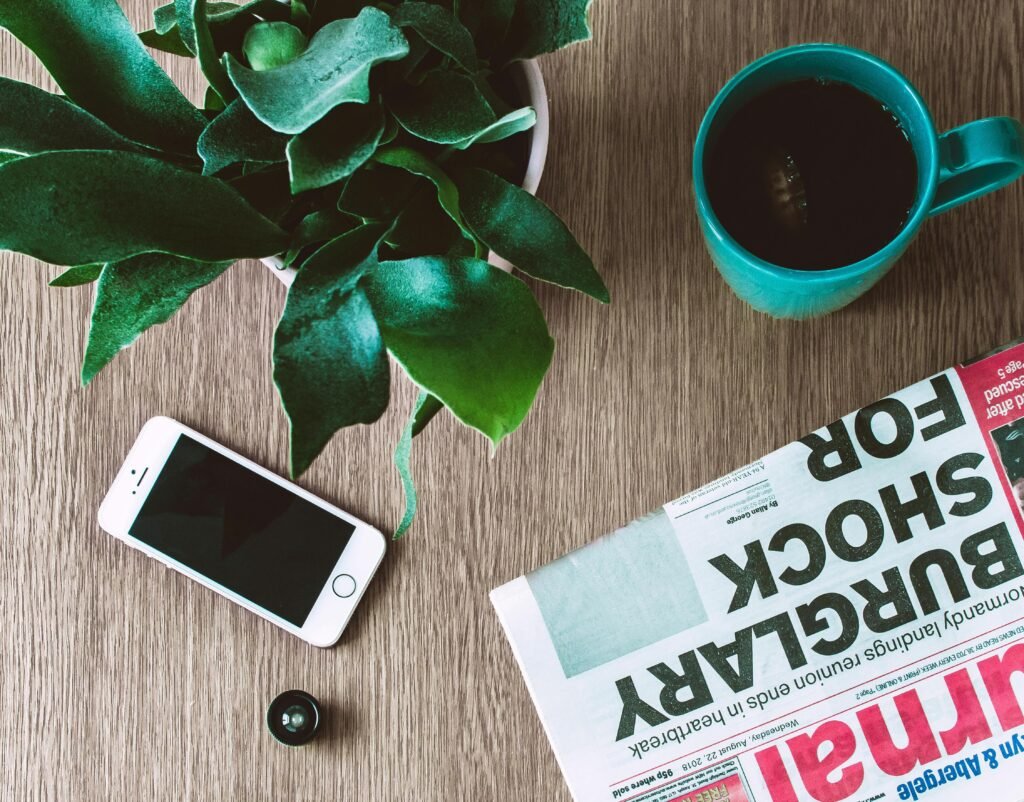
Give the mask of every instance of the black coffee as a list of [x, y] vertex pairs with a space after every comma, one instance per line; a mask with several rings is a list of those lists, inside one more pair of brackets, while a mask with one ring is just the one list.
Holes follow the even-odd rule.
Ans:
[[705, 181], [712, 207], [723, 226], [742, 246], [764, 260], [785, 267], [810, 270], [835, 268], [861, 260], [885, 246], [904, 227], [916, 196], [917, 164], [908, 137], [893, 114], [880, 102], [848, 84], [807, 79], [781, 85], [755, 97], [726, 122], [704, 158]]

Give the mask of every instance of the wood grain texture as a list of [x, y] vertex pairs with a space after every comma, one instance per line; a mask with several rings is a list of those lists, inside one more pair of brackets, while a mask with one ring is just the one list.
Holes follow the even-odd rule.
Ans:
[[[0, 308], [2, 447], [0, 451], [0, 609], [5, 627], [0, 665], [0, 771], [10, 799], [115, 800], [569, 800], [555, 761], [486, 594], [489, 590], [866, 402], [1024, 333], [1024, 183], [930, 221], [897, 268], [869, 295], [831, 317], [804, 323], [779, 322], [754, 312], [730, 294], [702, 248], [691, 197], [689, 157], [701, 114], [726, 78], [763, 52], [802, 41], [838, 41], [871, 50], [903, 70], [928, 100], [940, 129], [994, 113], [1024, 117], [1024, 0], [596, 0], [593, 12], [595, 42], [543, 59], [553, 113], [552, 146], [540, 195], [563, 216], [598, 262], [615, 299], [608, 309], [571, 292], [536, 287], [558, 345], [555, 362], [527, 424], [490, 460], [486, 441], [446, 419], [437, 421], [414, 447], [422, 513], [407, 539], [390, 549], [378, 578], [338, 648], [318, 651], [121, 544], [99, 530], [94, 511], [142, 423], [155, 413], [174, 416], [279, 472], [286, 468], [286, 421], [272, 385], [269, 350], [284, 290], [260, 264], [244, 263], [195, 296], [172, 322], [149, 332], [83, 391], [76, 381], [93, 291], [45, 287], [57, 270], [18, 255], [0, 254]], [[339, 435], [302, 481], [305, 486], [387, 530], [399, 519], [402, 497], [389, 457], [415, 393], [398, 380], [395, 405], [381, 423]], [[326, 737], [299, 751], [277, 746], [260, 723], [266, 704], [279, 690], [304, 687], [329, 705]], [[53, 88], [32, 55], [0, 32], [0, 73]], [[194, 100], [202, 91], [191, 62], [161, 59]], [[132, 23], [143, 29], [154, 1], [127, 0]]]

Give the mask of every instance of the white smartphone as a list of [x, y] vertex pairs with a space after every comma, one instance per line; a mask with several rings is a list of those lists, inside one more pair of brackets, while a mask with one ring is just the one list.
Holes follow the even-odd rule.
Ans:
[[176, 421], [156, 416], [145, 424], [99, 509], [99, 524], [105, 531], [314, 645], [322, 647], [333, 645], [339, 638], [383, 557], [386, 542], [378, 530]]

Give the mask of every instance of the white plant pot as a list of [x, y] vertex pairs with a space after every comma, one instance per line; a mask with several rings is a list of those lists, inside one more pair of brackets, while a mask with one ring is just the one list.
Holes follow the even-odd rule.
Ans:
[[[537, 120], [530, 132], [530, 146], [528, 160], [522, 186], [529, 194], [535, 194], [539, 186], [546, 160], [549, 143], [550, 120], [548, 98], [541, 70], [535, 59], [519, 62], [511, 68], [516, 71], [513, 77], [536, 112]], [[286, 267], [279, 255], [260, 259], [282, 283], [289, 287], [293, 281], [296, 273], [294, 268]], [[507, 272], [511, 271], [512, 265], [491, 251], [488, 256], [488, 262]]]

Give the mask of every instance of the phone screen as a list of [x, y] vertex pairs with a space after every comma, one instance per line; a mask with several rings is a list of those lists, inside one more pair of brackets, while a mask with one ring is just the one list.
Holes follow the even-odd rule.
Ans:
[[180, 435], [129, 531], [132, 536], [296, 626], [302, 627], [353, 533], [355, 526], [185, 435]]

